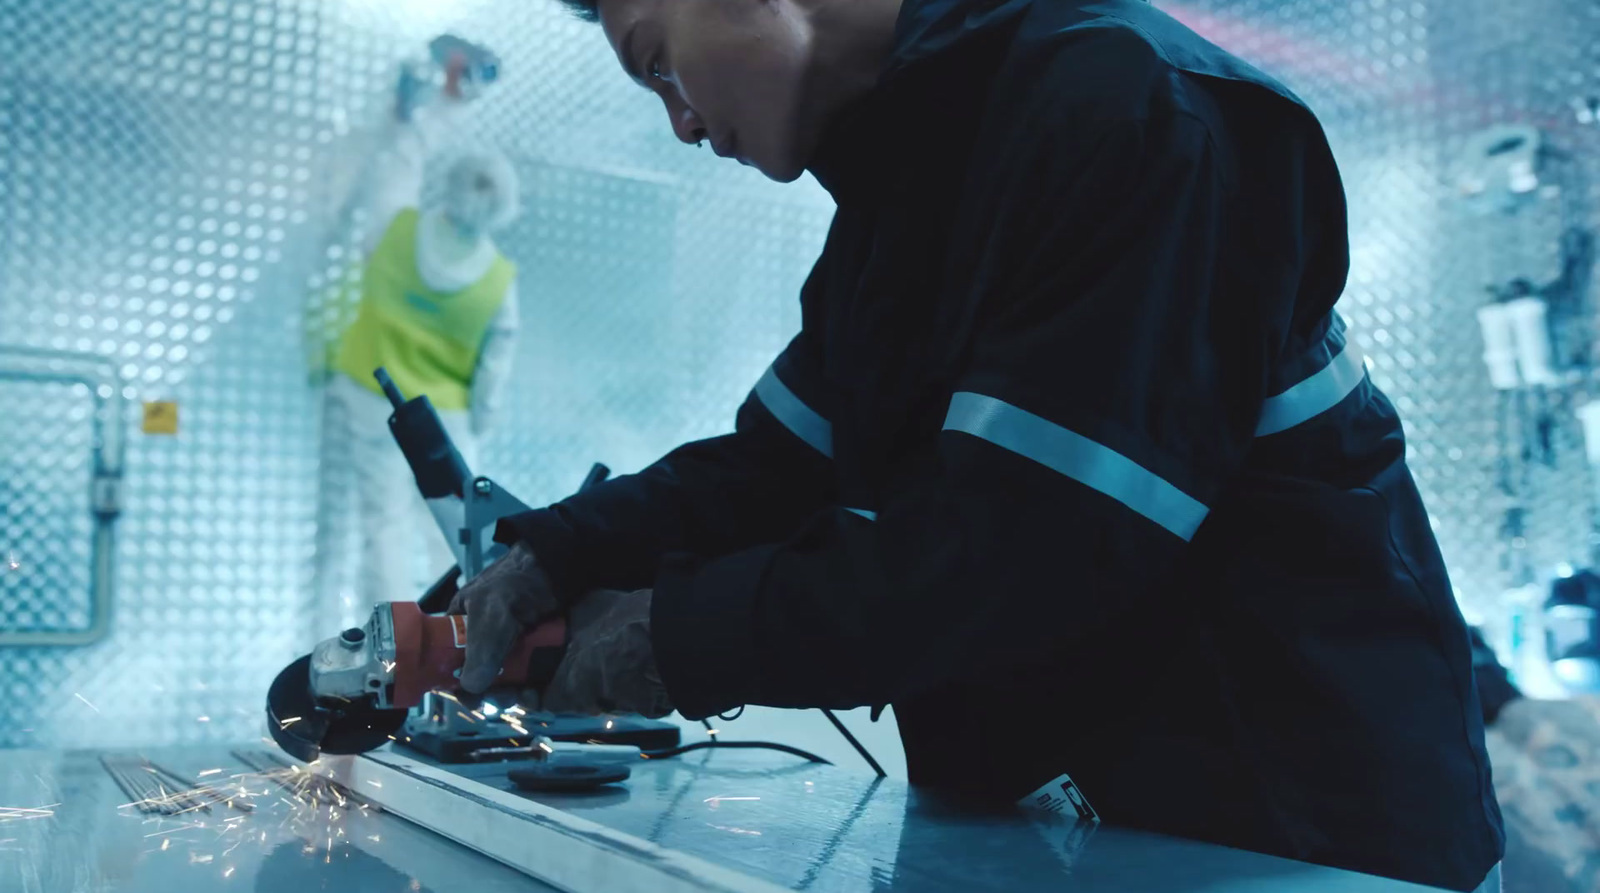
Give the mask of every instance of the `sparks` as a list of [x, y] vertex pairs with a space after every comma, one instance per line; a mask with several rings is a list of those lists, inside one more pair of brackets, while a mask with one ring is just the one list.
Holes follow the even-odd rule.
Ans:
[[8, 807], [0, 806], [0, 823], [48, 818], [54, 815], [53, 807], [60, 806], [60, 802], [41, 807]]
[[367, 838], [374, 842], [381, 842], [379, 835], [371, 835]]
[[178, 827], [145, 835], [146, 838], [166, 835], [189, 829], [205, 827], [201, 823], [189, 823]]
[[81, 695], [80, 693], [74, 692], [74, 697], [75, 697], [93, 710], [98, 714], [102, 712], [94, 705]]
[[197, 777], [206, 777], [213, 774], [221, 773], [224, 769], [218, 768], [206, 770], [200, 772]]
[[284, 729], [296, 722], [300, 721], [302, 717], [297, 716], [286, 718], [280, 721], [280, 729]]
[[373, 786], [381, 789], [383, 787], [381, 783], [375, 780], [369, 779], [367, 782]]
[[213, 854], [190, 854], [190, 864], [210, 864], [214, 859]]
[[396, 665], [396, 662], [388, 661], [384, 661], [383, 664], [385, 672], [392, 673]]
[[469, 722], [474, 722], [474, 720], [464, 712], [459, 710], [455, 712], [461, 717]]
[[208, 723], [210, 722], [210, 716], [197, 716], [197, 722]]
[[605, 728], [609, 730], [614, 727], [614, 721], [609, 719], [606, 722]]
[[754, 796], [714, 796], [705, 799], [703, 802], [709, 804], [714, 808], [722, 802], [737, 801], [758, 801], [762, 798]]
[[234, 873], [235, 869], [234, 867], [230, 866], [223, 873], [223, 877], [226, 878], [230, 877]]
[[541, 749], [548, 753], [554, 753], [553, 747], [548, 743], [544, 741], [540, 741], [538, 745]]
[[171, 838], [164, 838], [160, 846], [160, 850], [165, 851], [169, 849], [171, 844]]

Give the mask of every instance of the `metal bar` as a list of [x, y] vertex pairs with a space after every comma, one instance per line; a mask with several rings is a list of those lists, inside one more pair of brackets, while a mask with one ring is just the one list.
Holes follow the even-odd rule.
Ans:
[[351, 788], [372, 789], [367, 798], [386, 810], [510, 866], [546, 884], [575, 893], [777, 893], [780, 887], [704, 860], [666, 848], [510, 793], [390, 752], [379, 751], [359, 757], [330, 759], [324, 767], [329, 775]]
[[57, 367], [46, 371], [0, 366], [0, 378], [33, 381], [60, 381], [82, 384], [88, 388], [96, 404], [90, 508], [94, 521], [90, 576], [90, 624], [86, 629], [25, 632], [0, 630], [0, 647], [29, 646], [79, 646], [96, 643], [108, 635], [113, 619], [115, 538], [113, 525], [120, 510], [120, 486], [125, 455], [122, 381], [110, 359], [98, 355], [14, 346], [0, 347], [0, 360], [9, 355]]

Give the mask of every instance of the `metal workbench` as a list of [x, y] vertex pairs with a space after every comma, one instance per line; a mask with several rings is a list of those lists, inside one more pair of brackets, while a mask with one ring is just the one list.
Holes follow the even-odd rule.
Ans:
[[315, 808], [253, 775], [224, 747], [143, 751], [149, 759], [179, 774], [251, 791], [249, 814], [216, 804], [212, 812], [170, 816], [141, 815], [103, 769], [97, 752], [0, 751], [0, 890], [12, 893], [221, 891], [383, 893], [506, 893], [510, 891], [672, 889], [852, 891], [1080, 891], [1086, 893], [1213, 891], [1400, 893], [1424, 888], [1290, 861], [1050, 817], [970, 815], [941, 806], [897, 783], [763, 751], [700, 751], [672, 759], [640, 762], [628, 784], [601, 793], [524, 796], [505, 781], [506, 764], [443, 768], [407, 752], [384, 752], [322, 765], [352, 798], [342, 811], [322, 800]]

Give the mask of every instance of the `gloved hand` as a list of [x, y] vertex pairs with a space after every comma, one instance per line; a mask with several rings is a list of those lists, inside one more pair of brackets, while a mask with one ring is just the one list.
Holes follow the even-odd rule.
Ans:
[[466, 614], [468, 618], [466, 655], [460, 678], [461, 687], [471, 695], [481, 695], [493, 685], [506, 659], [525, 630], [561, 613], [563, 606], [549, 577], [539, 565], [531, 549], [519, 542], [476, 577], [456, 594], [447, 610], [451, 614]]
[[650, 625], [651, 589], [628, 592], [601, 589], [587, 594], [574, 606], [568, 617], [570, 646], [547, 688], [535, 696], [531, 693], [524, 695], [526, 707], [552, 713], [578, 714], [633, 713], [656, 719], [673, 711], [654, 659]]

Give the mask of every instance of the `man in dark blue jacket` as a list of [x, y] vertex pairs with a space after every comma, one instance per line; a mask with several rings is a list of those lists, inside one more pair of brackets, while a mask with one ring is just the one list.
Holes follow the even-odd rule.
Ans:
[[1503, 845], [1465, 629], [1405, 457], [1401, 424], [1333, 310], [1349, 266], [1343, 189], [1320, 124], [1290, 91], [1137, 0], [566, 0], [601, 23], [627, 74], [662, 98], [677, 134], [789, 181], [809, 169], [839, 205], [823, 252], [802, 291], [803, 329], [755, 386], [731, 434], [682, 446], [652, 466], [501, 526], [513, 550], [460, 595], [454, 608], [473, 617], [465, 689], [483, 691], [521, 627], [567, 611], [572, 647], [542, 701], [547, 709], [709, 716], [745, 703], [786, 707], [895, 706], [912, 784], [1007, 803], [1072, 790], [1106, 821], [1461, 890], [1491, 879]]

